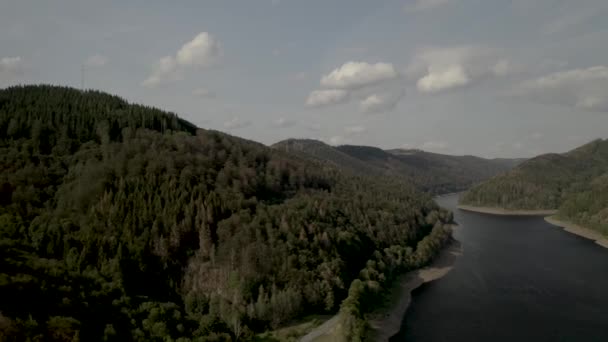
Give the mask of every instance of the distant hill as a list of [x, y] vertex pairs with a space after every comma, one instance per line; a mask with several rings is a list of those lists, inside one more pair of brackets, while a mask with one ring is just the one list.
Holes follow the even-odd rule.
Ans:
[[465, 190], [474, 184], [506, 171], [523, 160], [519, 159], [487, 159], [471, 156], [455, 156], [432, 153], [419, 150], [407, 150], [403, 149], [383, 150], [378, 147], [346, 145], [333, 147], [316, 140], [294, 139], [288, 139], [272, 145], [274, 148], [291, 152], [296, 152], [314, 159], [323, 161], [339, 167], [351, 173], [378, 176], [393, 177], [414, 183], [419, 189], [434, 194], [440, 194]]
[[[439, 208], [429, 195], [418, 192], [412, 185], [389, 178], [352, 175], [326, 163], [219, 132], [200, 129], [169, 112], [133, 104], [105, 93], [52, 86], [21, 86], [0, 90], [0, 341], [221, 341], [252, 340], [255, 333], [277, 328], [297, 318], [312, 314], [335, 313], [349, 293], [350, 284], [367, 284], [356, 293], [363, 304], [379, 301], [375, 297], [398, 273], [424, 266], [450, 238], [451, 213]], [[335, 150], [335, 159], [355, 169], [364, 163]], [[364, 319], [365, 307], [357, 307], [352, 322]]]
[[474, 206], [495, 207], [507, 209], [540, 210], [559, 209], [558, 217], [603, 231], [608, 234], [608, 199], [605, 191], [608, 184], [608, 140], [598, 139], [566, 153], [560, 154], [546, 154], [535, 157], [522, 163], [506, 174], [493, 178], [469, 190], [461, 199], [461, 203]]

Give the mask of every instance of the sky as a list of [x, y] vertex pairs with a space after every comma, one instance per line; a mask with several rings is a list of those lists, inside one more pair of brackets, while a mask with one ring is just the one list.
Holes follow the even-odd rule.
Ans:
[[170, 110], [200, 127], [218, 130], [268, 144], [288, 138], [312, 138], [332, 144], [370, 145], [385, 148], [417, 148], [445, 154], [469, 154], [487, 157], [529, 157], [542, 153], [567, 151], [591, 140], [608, 137], [608, 19], [608, 1], [604, 0], [227, 0], [174, 1], [0, 0], [0, 88], [18, 84], [45, 83], [81, 87], [97, 89], [121, 96], [127, 100]]

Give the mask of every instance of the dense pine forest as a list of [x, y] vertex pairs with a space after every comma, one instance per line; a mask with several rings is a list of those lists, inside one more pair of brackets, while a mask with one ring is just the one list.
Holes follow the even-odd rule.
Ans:
[[461, 203], [476, 206], [497, 207], [509, 209], [524, 209], [531, 210], [558, 209], [557, 217], [564, 220], [597, 230], [608, 235], [608, 140], [598, 139], [564, 154], [548, 154], [539, 156], [523, 163], [505, 175], [496, 177], [468, 191], [461, 199]]
[[518, 159], [487, 159], [471, 156], [456, 156], [433, 153], [412, 149], [403, 149], [383, 150], [377, 147], [348, 145], [333, 147], [318, 141], [306, 139], [288, 139], [272, 145], [275, 148], [293, 153], [298, 153], [308, 157], [330, 163], [344, 171], [358, 175], [399, 178], [416, 186], [419, 190], [433, 194], [443, 194], [462, 191], [468, 189], [473, 185], [505, 172], [524, 160]]
[[276, 328], [307, 314], [343, 312], [346, 340], [356, 340], [365, 333], [365, 310], [395, 274], [425, 265], [450, 238], [451, 213], [438, 208], [429, 195], [419, 192], [406, 182], [385, 177], [345, 174], [333, 166], [215, 131], [199, 129], [175, 115], [149, 107], [134, 105], [105, 93], [50, 86], [21, 86], [0, 90], [0, 298], [0, 341], [218, 341], [251, 340], [256, 333]]

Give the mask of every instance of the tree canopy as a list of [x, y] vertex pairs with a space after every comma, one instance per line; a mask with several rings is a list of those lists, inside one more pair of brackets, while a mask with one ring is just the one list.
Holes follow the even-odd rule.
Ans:
[[0, 302], [0, 341], [89, 341], [112, 340], [155, 341], [217, 341], [250, 339], [254, 333], [277, 327], [307, 313], [336, 312], [358, 279], [372, 288], [397, 271], [420, 267], [439, 249], [447, 234], [444, 225], [452, 220], [451, 214], [437, 207], [428, 194], [420, 193], [406, 182], [347, 174], [332, 166], [215, 131], [199, 129], [171, 113], [144, 106], [130, 104], [120, 98], [99, 92], [43, 85], [11, 87], [0, 91]]
[[471, 189], [461, 198], [461, 203], [475, 206], [496, 207], [511, 209], [524, 209], [528, 210], [547, 209], [558, 209], [558, 217], [565, 220], [598, 230], [608, 235], [608, 197], [606, 197], [608, 180], [608, 140], [598, 139], [566, 153], [562, 154], [547, 154], [538, 156], [523, 163], [504, 175], [498, 176]]

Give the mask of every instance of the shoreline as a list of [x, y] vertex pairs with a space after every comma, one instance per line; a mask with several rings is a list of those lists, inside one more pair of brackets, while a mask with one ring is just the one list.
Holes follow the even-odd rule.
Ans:
[[423, 268], [409, 272], [403, 275], [396, 280], [390, 291], [390, 296], [396, 298], [396, 301], [389, 307], [380, 310], [376, 315], [381, 314], [384, 316], [369, 319], [370, 333], [373, 341], [387, 341], [401, 330], [403, 320], [412, 300], [412, 292], [424, 284], [442, 278], [451, 271], [454, 266], [456, 260], [463, 252], [461, 243], [454, 239], [450, 244], [445, 247], [431, 264]]
[[[431, 264], [419, 269], [408, 272], [398, 277], [391, 286], [389, 296], [394, 299], [392, 305], [378, 308], [377, 311], [373, 312], [368, 320], [370, 327], [369, 335], [373, 341], [387, 341], [401, 330], [402, 321], [411, 302], [412, 292], [419, 287], [424, 284], [441, 278], [451, 271], [454, 266], [456, 260], [463, 252], [461, 243], [453, 238], [452, 241], [444, 247]], [[333, 334], [340, 329], [339, 314], [334, 316], [299, 339], [300, 342], [317, 342], [333, 341]], [[460, 226], [452, 225], [453, 229]]]
[[588, 239], [593, 240], [597, 244], [605, 248], [608, 248], [608, 238], [600, 233], [591, 229], [569, 222], [560, 220], [553, 216], [545, 217], [545, 221], [552, 225], [562, 228], [565, 231], [582, 237]]
[[472, 212], [482, 213], [486, 214], [508, 216], [546, 216], [555, 215], [557, 212], [557, 210], [511, 210], [502, 208], [492, 207], [478, 207], [466, 205], [460, 205], [460, 204], [456, 207], [461, 210]]
[[434, 198], [441, 198], [449, 196], [456, 195], [460, 194], [464, 192], [464, 190], [462, 191], [453, 192], [440, 194], [434, 196]]

